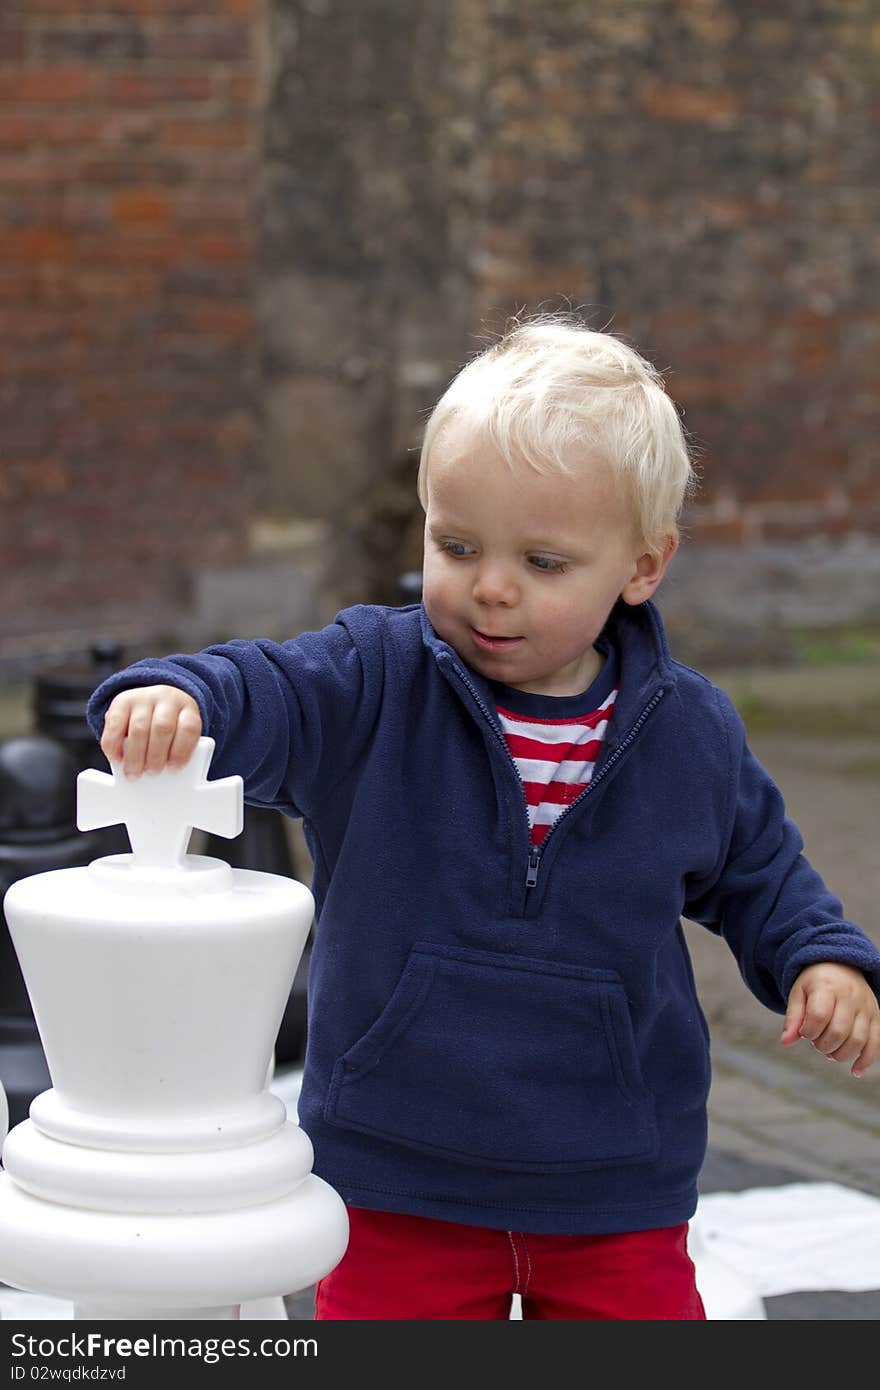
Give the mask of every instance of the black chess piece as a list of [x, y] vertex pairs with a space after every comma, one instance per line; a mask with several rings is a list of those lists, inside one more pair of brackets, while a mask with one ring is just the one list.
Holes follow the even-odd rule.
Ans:
[[72, 754], [56, 739], [39, 734], [10, 737], [0, 741], [0, 1076], [8, 1097], [11, 1127], [26, 1118], [32, 1098], [52, 1085], [28, 993], [2, 910], [2, 900], [13, 881], [38, 873], [84, 865], [104, 852], [100, 833], [82, 834], [76, 828], [76, 764]]
[[[37, 731], [56, 739], [68, 749], [74, 758], [76, 772], [91, 768], [106, 772], [109, 765], [86, 719], [86, 709], [89, 698], [99, 683], [126, 664], [123, 647], [112, 638], [99, 638], [92, 642], [82, 657], [43, 672], [34, 682], [33, 711]], [[101, 831], [100, 849], [93, 857], [131, 851], [124, 826], [110, 826]]]

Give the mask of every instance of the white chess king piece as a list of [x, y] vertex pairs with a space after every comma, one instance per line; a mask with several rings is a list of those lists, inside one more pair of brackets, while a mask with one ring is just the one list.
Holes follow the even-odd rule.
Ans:
[[33, 875], [11, 885], [3, 906], [27, 986], [54, 1085], [33, 1100], [29, 1119], [14, 1127], [6, 1139], [0, 1183], [0, 1280], [16, 1288], [73, 1301], [75, 1318], [238, 1318], [242, 1302], [270, 1299], [308, 1287], [339, 1263], [348, 1239], [347, 1213], [338, 1193], [312, 1173], [311, 1143], [267, 1085], [275, 1039], [315, 909], [310, 891], [297, 880], [246, 870], [184, 852], [193, 826], [232, 837], [242, 827], [242, 782], [238, 777], [206, 782], [214, 741], [203, 738], [186, 767], [136, 779], [88, 770], [78, 778], [78, 823], [81, 831], [125, 821], [134, 852], [97, 860], [88, 866]]

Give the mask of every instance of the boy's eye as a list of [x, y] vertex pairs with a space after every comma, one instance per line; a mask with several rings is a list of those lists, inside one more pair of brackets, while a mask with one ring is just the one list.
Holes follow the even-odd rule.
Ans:
[[529, 557], [529, 563], [534, 567], [545, 572], [562, 573], [566, 572], [567, 564], [563, 561], [549, 556], [541, 555], [533, 555]]
[[474, 548], [469, 546], [464, 542], [453, 540], [442, 540], [440, 543], [441, 548], [447, 553], [455, 557], [466, 557], [475, 553]]

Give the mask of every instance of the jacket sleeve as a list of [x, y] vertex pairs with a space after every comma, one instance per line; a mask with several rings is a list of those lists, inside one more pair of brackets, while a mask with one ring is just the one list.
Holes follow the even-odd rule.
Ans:
[[264, 639], [217, 644], [195, 654], [142, 660], [111, 676], [96, 688], [87, 705], [87, 719], [96, 737], [100, 738], [107, 706], [120, 690], [152, 684], [171, 684], [187, 692], [199, 703], [204, 733], [216, 741], [210, 776], [242, 775], [248, 803], [276, 807], [293, 816], [307, 816], [364, 754], [379, 710], [383, 686], [384, 660], [377, 619], [361, 608], [357, 642], [343, 612], [331, 626], [279, 643]]
[[747, 986], [764, 1005], [784, 1014], [788, 995], [797, 975], [809, 965], [830, 960], [861, 969], [880, 998], [880, 953], [865, 932], [844, 917], [842, 905], [803, 854], [803, 839], [795, 823], [787, 816], [781, 791], [748, 747], [742, 720], [724, 692], [715, 689], [727, 733], [729, 756], [729, 802], [726, 830], [719, 858], [711, 874], [689, 883], [683, 915], [722, 936], [734, 954]]

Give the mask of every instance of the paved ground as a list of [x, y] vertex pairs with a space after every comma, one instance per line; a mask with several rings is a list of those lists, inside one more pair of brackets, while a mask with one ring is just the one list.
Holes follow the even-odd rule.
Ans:
[[[710, 1150], [702, 1181], [704, 1193], [810, 1180], [839, 1183], [880, 1197], [880, 1063], [860, 1082], [804, 1044], [785, 1050], [777, 1043], [782, 1021], [762, 1008], [747, 991], [725, 945], [699, 927], [685, 925], [699, 989], [713, 1038], [713, 1083], [710, 1101]], [[877, 830], [880, 801], [880, 664], [792, 671], [739, 671], [711, 673], [735, 697], [748, 723], [753, 750], [782, 787], [789, 812], [804, 832], [806, 853], [844, 903], [846, 911], [880, 944], [880, 859]], [[792, 1293], [766, 1300], [768, 1317], [779, 1320], [876, 1319], [880, 1314], [880, 1279], [878, 1289], [846, 1294], [834, 1290]], [[30, 730], [26, 691], [0, 693], [0, 737]], [[307, 1290], [286, 1300], [291, 1318], [312, 1318], [312, 1292]]]
[[[835, 1182], [880, 1196], [880, 1073], [880, 1061], [861, 1081], [853, 1079], [846, 1068], [830, 1062], [804, 1043], [784, 1049], [779, 1044], [780, 1019], [762, 1008], [746, 990], [728, 949], [702, 928], [685, 925], [700, 993], [713, 1037], [713, 1083], [710, 1098], [710, 1152], [701, 1186], [705, 1192], [811, 1179]], [[880, 804], [880, 737], [870, 736], [871, 722], [858, 720], [852, 733], [835, 718], [817, 719], [802, 733], [753, 733], [750, 746], [783, 789], [788, 811], [803, 831], [806, 854], [842, 900], [846, 911], [880, 945], [880, 862], [876, 817]], [[877, 1290], [846, 1294], [830, 1290], [766, 1299], [768, 1317], [788, 1319], [876, 1319], [880, 1314], [880, 1278]]]
[[[739, 1153], [752, 1160], [778, 1164], [803, 1175], [843, 1182], [880, 1194], [880, 1062], [863, 1079], [855, 1080], [845, 1067], [828, 1061], [805, 1043], [783, 1049], [778, 1041], [781, 1020], [758, 1004], [741, 982], [736, 964], [724, 944], [698, 926], [686, 925], [699, 990], [713, 1037], [714, 1079], [710, 1107], [712, 1147]], [[830, 741], [792, 735], [753, 735], [753, 749], [784, 790], [787, 808], [804, 833], [806, 853], [844, 903], [845, 911], [880, 945], [880, 862], [876, 829], [880, 787], [880, 742], [860, 737]]]

